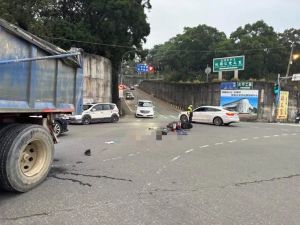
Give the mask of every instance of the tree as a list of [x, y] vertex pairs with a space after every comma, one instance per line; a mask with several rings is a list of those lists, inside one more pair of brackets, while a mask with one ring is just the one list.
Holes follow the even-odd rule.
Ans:
[[282, 56], [284, 48], [279, 41], [279, 37], [272, 27], [267, 25], [264, 21], [260, 20], [253, 24], [247, 24], [243, 27], [240, 27], [230, 35], [230, 39], [235, 43], [235, 47], [240, 50], [245, 55], [246, 59], [246, 64], [245, 71], [242, 72], [245, 78], [249, 78], [249, 77], [261, 79], [267, 74], [270, 73], [276, 74], [284, 72], [284, 66], [282, 60]]
[[[43, 38], [47, 39], [61, 47], [67, 49], [74, 46], [84, 49], [86, 52], [101, 55], [110, 59], [113, 67], [113, 101], [116, 102], [118, 98], [118, 94], [117, 79], [123, 54], [129, 50], [136, 49], [138, 54], [142, 48], [142, 44], [146, 41], [146, 37], [150, 32], [150, 26], [146, 20], [145, 10], [151, 10], [150, 0], [51, 0], [1, 0], [0, 5], [0, 16]], [[132, 57], [132, 55], [126, 55], [125, 57]]]
[[[176, 80], [192, 80], [196, 78], [195, 76], [199, 76], [199, 72], [205, 70], [207, 64], [211, 64], [213, 56], [213, 52], [211, 50], [215, 48], [218, 43], [226, 40], [226, 36], [223, 32], [219, 32], [216, 28], [210, 27], [206, 25], [200, 25], [194, 28], [185, 27], [183, 34], [179, 34], [162, 45], [155, 46], [150, 52], [148, 60], [151, 61], [151, 60], [156, 64], [158, 63], [167, 64], [169, 68], [173, 72], [176, 77]], [[175, 72], [173, 71], [178, 71], [183, 75], [181, 76]]]
[[[296, 29], [293, 28], [285, 30], [282, 34], [281, 32], [279, 35], [281, 44], [285, 46], [288, 50], [291, 50], [291, 46], [292, 44], [294, 45], [294, 49], [293, 53], [299, 57], [297, 58], [295, 58], [290, 68], [290, 74], [296, 73], [300, 73], [300, 60], [299, 55], [300, 57], [300, 29]], [[288, 51], [284, 56], [283, 60], [287, 68], [287, 64], [289, 63], [290, 54], [290, 51]]]

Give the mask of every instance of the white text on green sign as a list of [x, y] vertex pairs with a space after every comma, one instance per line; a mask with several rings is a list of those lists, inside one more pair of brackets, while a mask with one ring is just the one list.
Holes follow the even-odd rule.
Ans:
[[213, 72], [225, 71], [244, 70], [245, 62], [245, 56], [234, 56], [232, 57], [218, 58], [214, 58], [213, 61]]

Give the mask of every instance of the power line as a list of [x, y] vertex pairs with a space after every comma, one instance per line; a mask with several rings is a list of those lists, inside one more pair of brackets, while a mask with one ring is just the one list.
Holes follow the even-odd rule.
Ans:
[[131, 46], [120, 45], [112, 44], [107, 44], [95, 42], [83, 41], [78, 40], [70, 39], [55, 37], [51, 37], [43, 36], [45, 38], [56, 40], [70, 41], [80, 43], [88, 44], [97, 45], [104, 46], [115, 47], [124, 48], [135, 49]]
[[[227, 49], [219, 50], [218, 49], [212, 50], [193, 50], [173, 49], [165, 50], [162, 52], [186, 52], [205, 53], [209, 53], [228, 52], [244, 52], [261, 51], [265, 51], [267, 52], [271, 50], [280, 49], [286, 49], [288, 48], [283, 46], [281, 47], [267, 47], [248, 49], [243, 49], [231, 50]], [[122, 48], [135, 49], [131, 46], [120, 45], [114, 44], [108, 44], [96, 42], [83, 41], [79, 40], [69, 39], [65, 38], [53, 37], [44, 36], [42, 37], [55, 40], [59, 40], [75, 42], [79, 43], [96, 45], [114, 47]]]

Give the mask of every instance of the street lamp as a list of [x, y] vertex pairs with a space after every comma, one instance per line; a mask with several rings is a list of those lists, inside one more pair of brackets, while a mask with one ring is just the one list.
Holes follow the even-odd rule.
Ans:
[[[295, 60], [299, 58], [300, 56], [300, 54], [293, 54], [294, 49], [295, 45], [295, 43], [296, 42], [292, 42], [291, 46], [291, 50], [289, 60], [286, 74], [286, 78], [288, 77], [290, 69], [290, 67], [293, 62], [293, 60]], [[296, 43], [299, 44], [300, 44], [300, 43], [298, 40]]]

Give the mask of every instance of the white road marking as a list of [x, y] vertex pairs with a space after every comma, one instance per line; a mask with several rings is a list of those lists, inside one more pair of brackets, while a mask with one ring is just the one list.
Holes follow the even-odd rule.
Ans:
[[185, 151], [186, 154], [191, 152], [195, 150], [194, 149], [190, 149], [190, 150]]
[[115, 160], [122, 159], [122, 157], [114, 157], [116, 158], [112, 158], [111, 160]]
[[146, 184], [149, 186], [152, 184], [150, 183]]
[[259, 139], [259, 137], [253, 137], [253, 139]]
[[203, 146], [199, 146], [199, 148], [205, 148], [209, 147], [209, 145], [205, 145]]
[[282, 135], [282, 136], [286, 136], [289, 135], [285, 133], [283, 134]]
[[140, 154], [140, 152], [138, 152], [135, 154]]
[[264, 136], [264, 138], [270, 138], [270, 136]]
[[135, 155], [136, 154], [130, 153], [132, 154], [128, 154], [129, 157], [131, 157]]
[[174, 157], [171, 161], [172, 161], [172, 162], [177, 160], [181, 157], [179, 156]]
[[218, 142], [220, 143], [215, 143], [215, 145], [221, 145], [225, 143], [222, 142]]
[[104, 160], [102, 161], [104, 162], [112, 160], [110, 159], [106, 159]]
[[247, 138], [243, 138], [240, 140], [245, 141], [250, 140]]
[[228, 141], [229, 143], [233, 143], [237, 141], [238, 140], [232, 140]]
[[292, 133], [293, 134], [290, 134], [294, 136], [298, 134], [296, 133]]
[[277, 135], [272, 135], [275, 137], [279, 137], [279, 135], [275, 134]]

